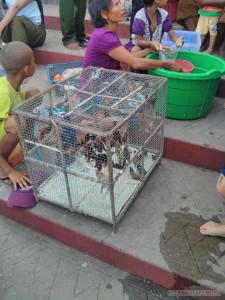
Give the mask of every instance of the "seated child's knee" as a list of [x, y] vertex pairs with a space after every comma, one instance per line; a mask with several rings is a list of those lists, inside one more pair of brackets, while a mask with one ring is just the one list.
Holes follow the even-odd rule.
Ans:
[[27, 99], [41, 92], [40, 91], [38, 88], [34, 87], [29, 89], [26, 91], [26, 99]]

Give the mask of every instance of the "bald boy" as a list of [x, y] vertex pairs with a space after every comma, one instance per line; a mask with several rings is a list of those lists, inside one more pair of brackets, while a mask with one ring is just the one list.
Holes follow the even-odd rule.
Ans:
[[0, 77], [0, 179], [9, 178], [13, 185], [14, 189], [26, 187], [30, 182], [29, 178], [26, 175], [12, 167], [8, 162], [8, 158], [11, 153], [19, 141], [18, 131], [16, 125], [15, 118], [12, 114], [13, 108], [20, 104], [25, 100], [39, 92], [38, 88], [32, 88], [25, 91], [21, 91], [20, 87], [23, 81], [34, 74], [35, 70], [35, 65], [33, 53], [30, 47], [23, 43], [16, 41], [7, 44], [3, 46], [0, 52], [0, 63], [4, 68], [7, 76]]

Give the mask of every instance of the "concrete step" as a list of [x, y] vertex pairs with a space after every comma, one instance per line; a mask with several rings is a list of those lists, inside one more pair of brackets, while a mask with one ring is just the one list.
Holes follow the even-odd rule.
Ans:
[[187, 290], [191, 289], [204, 290], [212, 289], [221, 292], [221, 298], [215, 299], [224, 299], [222, 295], [225, 291], [224, 280], [225, 280], [224, 239], [213, 237], [202, 236], [199, 232], [199, 226], [207, 220], [212, 219], [225, 223], [224, 206], [219, 196], [215, 190], [215, 183], [218, 177], [218, 173], [165, 159], [162, 159], [161, 164], [157, 166], [131, 205], [118, 225], [116, 234], [112, 232], [112, 226], [99, 220], [76, 213], [46, 202], [39, 202], [33, 209], [8, 208], [6, 202], [11, 188], [5, 183], [0, 180], [0, 214], [23, 224], [76, 249], [135, 275], [139, 276], [163, 287], [173, 290]]
[[[58, 30], [47, 29], [46, 41], [45, 42], [43, 46], [34, 49], [34, 52], [36, 64], [45, 65], [52, 63], [68, 62], [79, 61], [83, 61], [83, 59], [85, 54], [86, 48], [82, 48], [81, 50], [70, 50], [63, 46], [62, 41], [62, 35], [60, 31]], [[121, 38], [122, 43], [124, 44], [128, 42], [128, 38]]]

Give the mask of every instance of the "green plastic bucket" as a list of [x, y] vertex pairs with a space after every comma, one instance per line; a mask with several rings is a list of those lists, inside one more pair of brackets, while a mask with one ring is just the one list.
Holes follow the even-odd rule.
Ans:
[[[199, 52], [185, 51], [179, 51], [176, 59], [182, 59], [190, 61], [195, 66], [191, 73], [174, 72], [164, 69], [149, 70], [148, 74], [156, 76], [159, 76], [168, 78], [166, 104], [166, 118], [185, 120], [197, 119], [207, 115], [210, 111], [214, 97], [216, 93], [222, 75], [225, 74], [225, 61], [215, 56]], [[150, 54], [145, 58], [159, 59], [159, 54]]]

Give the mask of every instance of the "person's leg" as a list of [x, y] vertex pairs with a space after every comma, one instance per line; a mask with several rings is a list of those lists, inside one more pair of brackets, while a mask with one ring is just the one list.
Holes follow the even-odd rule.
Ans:
[[[200, 227], [200, 233], [204, 235], [219, 236], [225, 237], [225, 225], [223, 224], [216, 223], [212, 221], [209, 221], [207, 222], [201, 226]], [[218, 179], [216, 186], [217, 191], [225, 200], [225, 176], [222, 174], [221, 174]]]
[[62, 41], [65, 47], [71, 50], [79, 50], [80, 48], [78, 44], [76, 43], [75, 28], [75, 1], [77, 0], [60, 0], [59, 3], [59, 9], [61, 28], [62, 34], [63, 36]]
[[208, 221], [200, 227], [200, 233], [204, 235], [217, 236], [225, 237], [225, 225], [223, 224], [217, 223], [212, 221]]
[[43, 25], [38, 26], [33, 24], [31, 21], [24, 17], [17, 16], [13, 20], [5, 29], [2, 36], [2, 39], [4, 43], [8, 43], [14, 41], [18, 41], [23, 42], [30, 46], [32, 48], [34, 48], [40, 46], [44, 43], [46, 35], [45, 29]]
[[[0, 141], [0, 155], [7, 161], [9, 156], [18, 143], [19, 141], [18, 131], [17, 129], [16, 122], [13, 116], [9, 118], [2, 123], [1, 122], [1, 127], [3, 124], [4, 128], [4, 132], [5, 134]], [[0, 177], [2, 178], [6, 176], [6, 175], [2, 169], [0, 169]]]
[[210, 35], [209, 43], [208, 47], [204, 52], [204, 53], [211, 54], [213, 53], [214, 48], [216, 41], [216, 37], [217, 36], [213, 35], [214, 36]]
[[25, 99], [27, 99], [39, 93], [41, 91], [37, 88], [33, 87], [34, 88], [27, 89], [26, 92]]
[[201, 39], [201, 52], [202, 50], [203, 44], [205, 40], [207, 33], [208, 35], [209, 27], [209, 17], [207, 16], [200, 15], [197, 26], [195, 31], [200, 33]]
[[87, 1], [85, 0], [77, 0], [75, 1], [76, 11], [75, 22], [76, 38], [79, 43], [80, 46], [82, 47], [86, 47], [88, 43], [88, 41], [86, 38], [85, 28], [84, 23], [85, 18]]
[[215, 17], [211, 16], [213, 17], [208, 17], [208, 30], [210, 35], [208, 48], [203, 52], [205, 53], [212, 54], [214, 49], [215, 44], [217, 39], [217, 27], [218, 17]]

